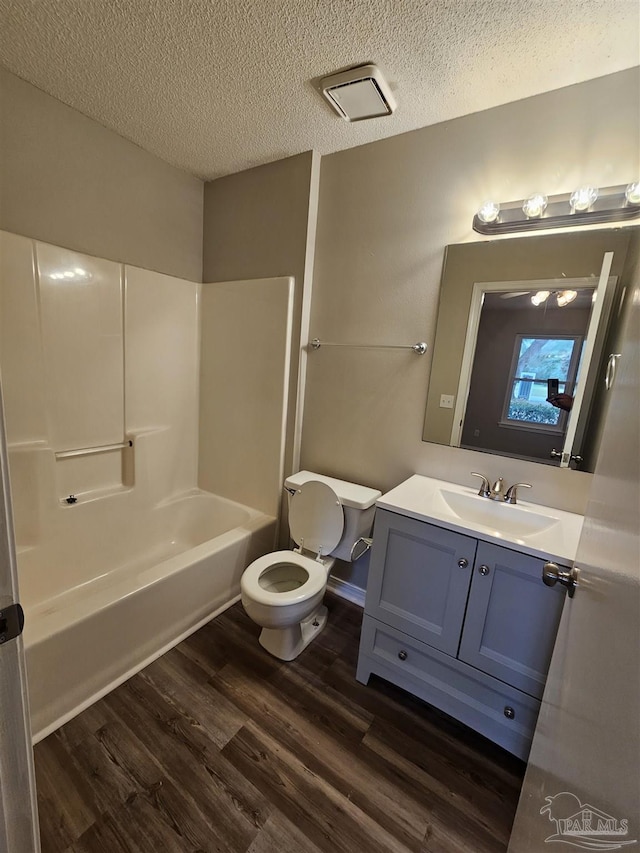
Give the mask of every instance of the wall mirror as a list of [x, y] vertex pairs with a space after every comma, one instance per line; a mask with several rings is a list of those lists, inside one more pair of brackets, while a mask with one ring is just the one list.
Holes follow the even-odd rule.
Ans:
[[632, 268], [640, 246], [640, 229], [634, 227], [504, 239], [447, 246], [445, 253], [438, 317], [424, 427], [423, 440], [580, 470], [593, 470], [619, 350], [620, 321]]

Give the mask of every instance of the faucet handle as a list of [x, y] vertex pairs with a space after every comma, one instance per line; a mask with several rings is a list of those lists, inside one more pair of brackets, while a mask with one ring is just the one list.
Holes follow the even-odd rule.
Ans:
[[505, 502], [514, 505], [517, 503], [517, 488], [532, 488], [532, 485], [528, 483], [517, 483], [509, 487], [504, 497]]
[[478, 495], [484, 497], [489, 497], [491, 494], [491, 486], [489, 481], [487, 477], [482, 474], [475, 472], [470, 472], [472, 476], [478, 477], [482, 479], [482, 483], [478, 492]]
[[505, 499], [504, 486], [504, 481], [503, 477], [499, 477], [491, 488], [490, 497], [496, 500], [501, 499]]

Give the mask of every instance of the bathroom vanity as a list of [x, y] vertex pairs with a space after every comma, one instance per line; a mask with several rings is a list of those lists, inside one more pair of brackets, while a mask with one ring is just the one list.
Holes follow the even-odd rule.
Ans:
[[480, 497], [476, 490], [416, 475], [378, 500], [357, 674], [357, 679], [366, 685], [372, 673], [387, 679], [466, 724], [525, 760], [528, 754], [566, 593], [562, 585], [547, 586], [542, 579], [544, 566], [551, 561], [562, 571], [570, 571], [582, 525], [582, 516], [521, 502], [514, 506]]

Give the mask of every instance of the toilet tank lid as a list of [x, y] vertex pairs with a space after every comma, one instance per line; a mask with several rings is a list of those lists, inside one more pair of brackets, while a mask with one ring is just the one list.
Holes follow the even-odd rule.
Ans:
[[312, 480], [320, 481], [330, 486], [339, 498], [343, 506], [364, 510], [372, 506], [381, 495], [380, 491], [342, 480], [308, 471], [301, 471], [288, 477], [285, 481], [286, 488], [298, 488], [305, 483]]

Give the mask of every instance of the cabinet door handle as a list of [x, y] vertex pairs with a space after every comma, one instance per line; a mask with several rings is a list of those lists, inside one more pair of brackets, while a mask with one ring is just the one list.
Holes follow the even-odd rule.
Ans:
[[469, 563], [467, 558], [460, 558], [457, 563], [458, 567], [463, 568], [464, 568], [468, 567]]
[[405, 650], [401, 650], [398, 654], [398, 658], [402, 661], [406, 660], [408, 656], [408, 654]]
[[504, 715], [509, 719], [514, 719], [515, 717], [515, 712], [513, 708], [509, 706], [505, 706], [504, 711]]
[[490, 570], [489, 566], [482, 564], [478, 569], [479, 573], [483, 576], [487, 576], [489, 574]]

